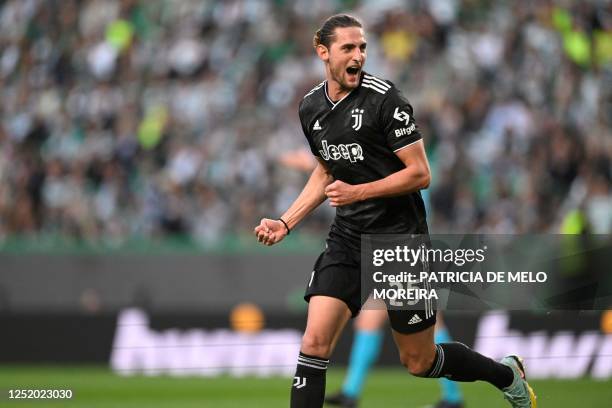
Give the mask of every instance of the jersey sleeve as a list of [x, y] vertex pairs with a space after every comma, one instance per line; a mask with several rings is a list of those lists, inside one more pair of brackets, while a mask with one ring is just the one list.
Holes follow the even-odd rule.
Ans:
[[302, 102], [299, 107], [299, 117], [301, 125], [304, 135], [306, 138], [309, 146], [312, 153], [315, 157], [319, 157], [319, 152], [315, 145], [311, 135], [309, 131], [309, 125]]
[[422, 137], [415, 121], [412, 107], [408, 101], [400, 92], [393, 88], [383, 102], [381, 108], [380, 117], [385, 139], [388, 146], [395, 152], [423, 138]]

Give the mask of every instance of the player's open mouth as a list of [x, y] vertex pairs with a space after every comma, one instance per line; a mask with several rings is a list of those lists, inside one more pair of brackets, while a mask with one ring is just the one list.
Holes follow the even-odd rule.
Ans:
[[346, 69], [346, 72], [351, 75], [355, 75], [359, 73], [360, 69], [360, 67], [356, 66], [351, 66]]

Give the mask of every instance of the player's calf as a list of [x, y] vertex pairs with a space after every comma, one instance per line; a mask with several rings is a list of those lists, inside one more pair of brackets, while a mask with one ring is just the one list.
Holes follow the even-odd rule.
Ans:
[[329, 360], [299, 352], [298, 361], [295, 375], [293, 381], [290, 406], [292, 408], [319, 408], [323, 406], [325, 392], [326, 374]]

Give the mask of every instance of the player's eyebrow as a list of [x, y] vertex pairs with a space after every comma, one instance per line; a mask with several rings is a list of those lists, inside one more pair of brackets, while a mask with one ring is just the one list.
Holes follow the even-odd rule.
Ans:
[[[345, 43], [340, 46], [341, 49], [352, 49], [356, 47], [358, 45], [354, 43]], [[359, 46], [360, 48], [365, 49], [367, 45], [367, 42], [363, 42], [359, 44]]]

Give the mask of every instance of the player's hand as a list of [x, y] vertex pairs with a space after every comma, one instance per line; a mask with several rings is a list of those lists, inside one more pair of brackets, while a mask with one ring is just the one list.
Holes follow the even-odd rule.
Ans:
[[270, 246], [281, 241], [287, 234], [287, 231], [284, 225], [281, 221], [264, 218], [260, 222], [260, 224], [254, 228], [254, 233], [257, 237], [258, 241], [264, 244]]
[[338, 207], [354, 203], [363, 200], [362, 190], [359, 185], [351, 185], [339, 180], [337, 180], [327, 186], [325, 190], [325, 195], [329, 198], [331, 207]]

